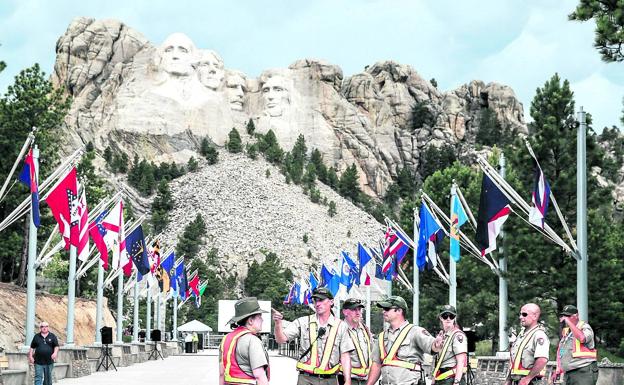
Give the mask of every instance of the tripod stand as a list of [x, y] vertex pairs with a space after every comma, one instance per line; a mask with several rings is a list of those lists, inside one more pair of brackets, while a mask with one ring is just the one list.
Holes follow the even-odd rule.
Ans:
[[111, 349], [108, 344], [105, 344], [101, 349], [100, 361], [97, 367], [96, 372], [100, 370], [100, 367], [103, 367], [107, 372], [109, 369], [111, 365], [116, 371], [117, 371], [116, 367], [113, 361], [111, 353]]
[[155, 341], [154, 344], [153, 349], [152, 349], [148, 358], [148, 360], [153, 360], [151, 359], [157, 360], [159, 356], [163, 361], [164, 359], [164, 358], [161, 353], [158, 349], [158, 342]]

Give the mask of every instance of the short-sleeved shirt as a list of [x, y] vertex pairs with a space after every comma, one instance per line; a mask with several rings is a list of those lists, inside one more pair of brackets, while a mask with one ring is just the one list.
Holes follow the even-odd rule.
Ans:
[[49, 365], [54, 363], [51, 357], [54, 351], [54, 348], [59, 346], [57, 338], [54, 334], [50, 332], [46, 337], [43, 337], [41, 333], [38, 333], [34, 336], [30, 346], [34, 351], [34, 358], [35, 364], [40, 365]]
[[536, 359], [539, 358], [544, 358], [548, 359], [549, 355], [549, 348], [550, 342], [544, 330], [539, 324], [534, 327], [539, 329], [536, 332], [529, 335], [532, 329], [528, 330], [523, 329], [514, 342], [511, 347], [510, 356], [512, 364], [517, 356], [518, 351], [525, 337], [528, 336], [531, 338], [526, 345], [522, 353], [521, 362], [524, 368], [529, 369], [533, 367]]
[[248, 333], [238, 339], [236, 350], [236, 360], [242, 370], [249, 375], [253, 375], [253, 369], [268, 366], [268, 355], [259, 337], [251, 333]]
[[[352, 341], [348, 333], [348, 327], [346, 323], [330, 315], [327, 325], [320, 325], [315, 314], [314, 315], [301, 317], [292, 322], [284, 329], [284, 333], [289, 341], [300, 337], [300, 354], [306, 351], [311, 346], [310, 335], [310, 321], [317, 323], [317, 330], [321, 327], [326, 327], [326, 333], [317, 340], [317, 348], [319, 360], [321, 359], [327, 340], [333, 328], [337, 328], [337, 334], [329, 361], [329, 366], [334, 367], [340, 363], [340, 354], [346, 352], [350, 352], [355, 349]], [[312, 351], [301, 358], [300, 362], [309, 362]]]
[[[369, 348], [373, 348], [369, 346], [370, 340], [371, 342], [371, 337], [368, 330], [360, 323], [357, 328], [348, 327], [348, 330], [353, 341], [353, 336], [355, 336], [361, 352], [365, 361], [368, 366], [369, 356]], [[362, 367], [358, 354], [357, 349], [355, 349], [350, 353], [352, 368], [357, 367]], [[367, 377], [352, 375], [353, 378], [363, 379], [367, 379]]]
[[[571, 331], [568, 331], [567, 335], [562, 338], [559, 344], [558, 354], [560, 355], [561, 366], [564, 372], [580, 368], [588, 365], [597, 360], [594, 358], [590, 358], [572, 357], [572, 353], [576, 342], [576, 339]], [[585, 337], [585, 346], [591, 349], [595, 348], [594, 332], [590, 325], [584, 322], [579, 328], [583, 333]]]
[[[422, 364], [424, 360], [424, 353], [431, 353], [431, 349], [435, 338], [428, 333], [423, 327], [413, 326], [406, 336], [398, 349], [396, 358], [403, 361]], [[420, 372], [410, 370], [405, 368], [390, 366], [382, 366], [381, 371], [381, 384], [395, 384], [399, 385], [416, 383], [420, 377]], [[384, 344], [386, 352], [389, 352], [393, 344], [403, 329], [409, 325], [409, 321], [405, 321], [400, 327], [393, 331], [389, 327], [384, 330]], [[379, 342], [373, 344], [373, 361], [381, 365], [381, 354], [379, 346]]]
[[[454, 335], [452, 340], [447, 350], [442, 358], [442, 362], [439, 368], [448, 368], [455, 367], [457, 363], [456, 356], [462, 353], [467, 353], [467, 338], [464, 332], [458, 330]], [[451, 335], [455, 330], [450, 330], [452, 331], [445, 332], [443, 346], [445, 346], [447, 342]]]

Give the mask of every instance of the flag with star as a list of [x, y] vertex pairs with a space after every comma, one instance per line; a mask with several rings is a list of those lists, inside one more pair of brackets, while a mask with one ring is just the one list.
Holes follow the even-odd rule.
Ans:
[[125, 238], [125, 243], [126, 249], [131, 260], [132, 260], [138, 271], [141, 275], [145, 275], [150, 272], [150, 268], [142, 227], [140, 224]]

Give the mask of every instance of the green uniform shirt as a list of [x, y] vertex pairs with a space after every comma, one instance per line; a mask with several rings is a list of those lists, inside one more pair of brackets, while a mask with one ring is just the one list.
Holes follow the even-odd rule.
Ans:
[[[562, 369], [565, 372], [586, 366], [597, 360], [594, 358], [589, 358], [571, 357], [576, 339], [570, 330], [567, 335], [563, 337], [559, 344], [559, 351]], [[594, 333], [592, 328], [588, 323], [584, 323], [580, 328], [585, 337], [585, 346], [591, 349], [595, 349]]]

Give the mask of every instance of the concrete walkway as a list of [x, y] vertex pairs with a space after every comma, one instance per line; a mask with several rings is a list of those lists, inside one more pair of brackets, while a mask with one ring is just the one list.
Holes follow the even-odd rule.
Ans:
[[[108, 372], [101, 371], [81, 378], [67, 378], [54, 383], [62, 385], [108, 385], [113, 384], [136, 385], [143, 385], [147, 384], [154, 385], [160, 384], [164, 385], [187, 384], [197, 385], [201, 384], [210, 385], [218, 385], [218, 363], [217, 350], [209, 350], [194, 354], [173, 356], [160, 360], [154, 360], [119, 368], [117, 372], [111, 368]], [[271, 384], [297, 384], [297, 373], [295, 369], [295, 361], [290, 358], [270, 354]]]

